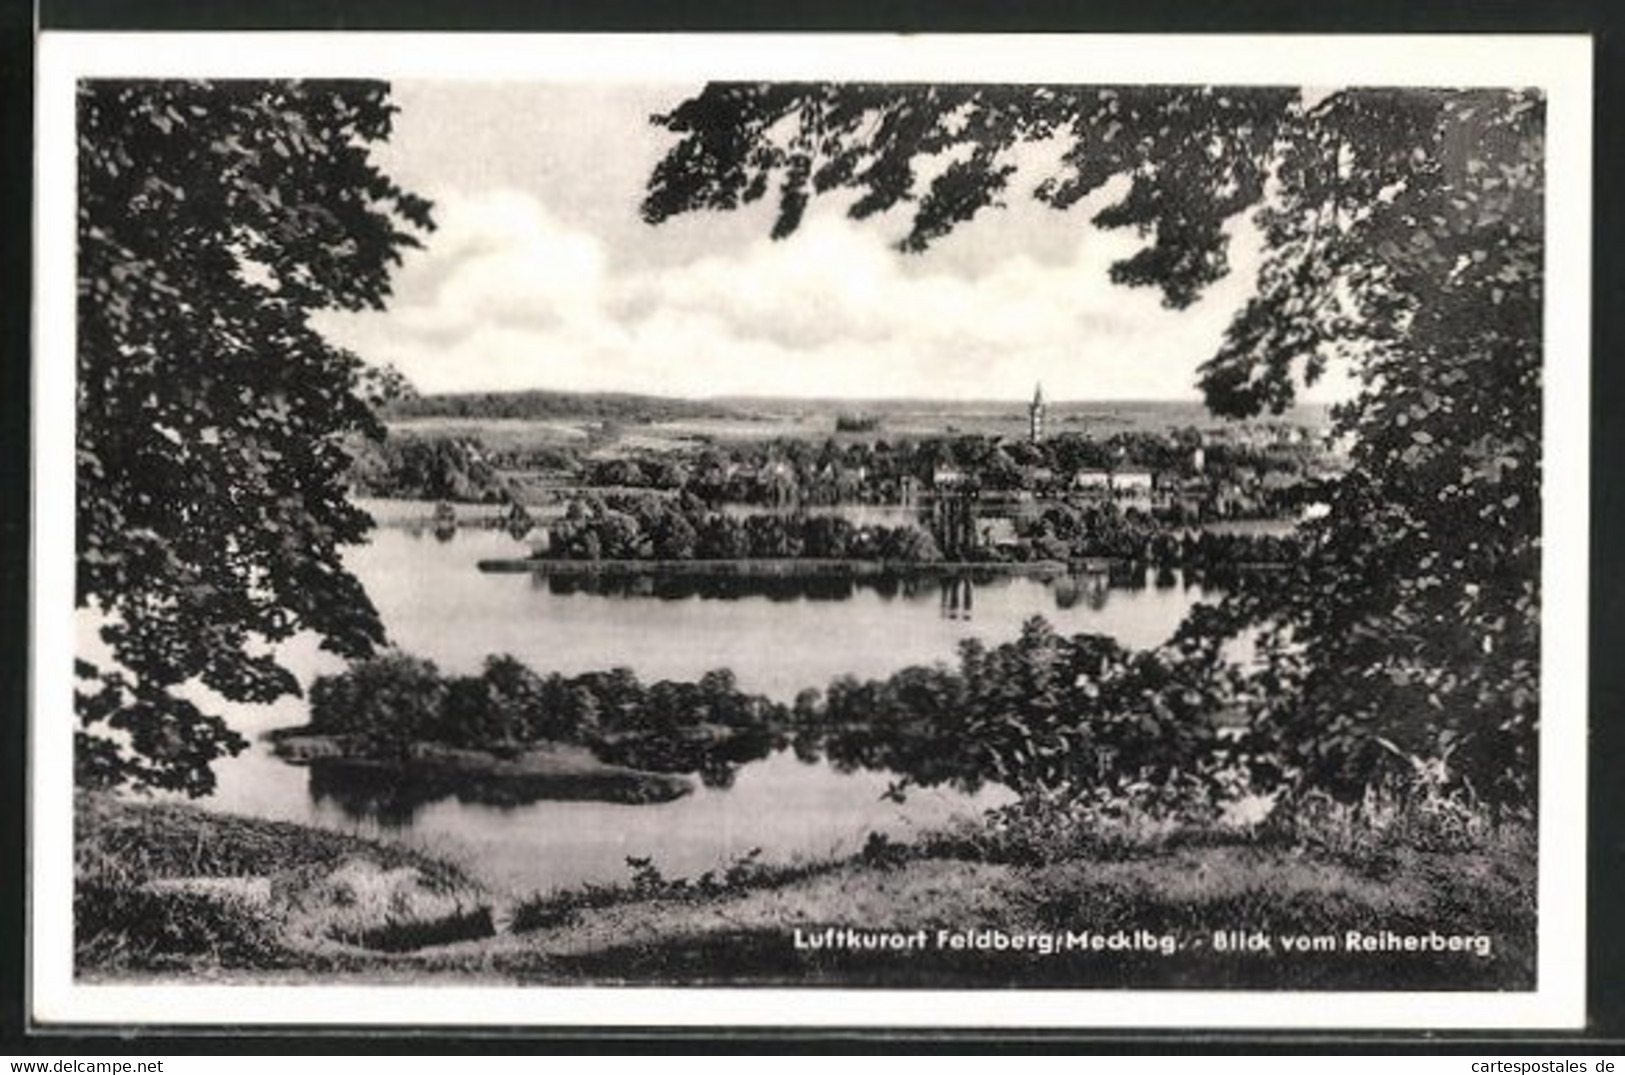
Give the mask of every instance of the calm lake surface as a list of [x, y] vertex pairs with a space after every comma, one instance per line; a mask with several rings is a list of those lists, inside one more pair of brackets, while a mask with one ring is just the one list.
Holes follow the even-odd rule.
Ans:
[[[695, 679], [712, 668], [732, 668], [742, 689], [789, 701], [803, 687], [823, 687], [840, 674], [877, 679], [908, 665], [953, 661], [956, 642], [973, 636], [993, 644], [1014, 638], [1025, 619], [1041, 613], [1063, 633], [1100, 632], [1136, 647], [1165, 641], [1203, 591], [1172, 575], [1136, 577], [1128, 589], [1071, 580], [1048, 583], [1024, 578], [896, 583], [709, 587], [657, 583], [591, 588], [576, 580], [478, 572], [479, 559], [523, 556], [528, 547], [500, 531], [467, 527], [446, 539], [421, 528], [382, 527], [347, 559], [378, 607], [393, 644], [452, 673], [474, 673], [492, 653], [510, 653], [544, 673], [631, 667], [642, 680]], [[898, 837], [1011, 800], [1008, 790], [991, 785], [972, 795], [946, 788], [911, 789], [901, 804], [883, 795], [896, 776], [886, 772], [840, 773], [826, 761], [804, 762], [785, 751], [743, 766], [729, 789], [699, 788], [676, 802], [647, 805], [545, 801], [517, 807], [496, 807], [443, 799], [417, 807], [407, 817], [381, 816], [322, 794], [308, 770], [277, 759], [257, 736], [274, 727], [305, 723], [304, 701], [292, 698], [269, 707], [225, 706], [234, 725], [256, 741], [243, 756], [216, 765], [220, 786], [209, 803], [213, 808], [397, 839], [458, 861], [490, 884], [517, 893], [628, 879], [627, 856], [648, 856], [669, 876], [694, 876], [759, 847], [768, 861], [855, 852], [873, 830]], [[282, 654], [304, 683], [342, 666], [301, 639]]]

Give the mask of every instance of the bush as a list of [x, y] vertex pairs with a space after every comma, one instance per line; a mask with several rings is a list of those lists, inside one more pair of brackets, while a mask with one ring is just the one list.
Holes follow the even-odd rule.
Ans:
[[440, 737], [447, 687], [433, 663], [392, 651], [369, 660], [356, 662], [342, 675], [318, 677], [310, 692], [311, 727], [318, 733], [356, 735], [365, 743], [368, 754], [381, 757], [407, 758], [413, 742]]
[[[76, 967], [81, 971], [120, 971], [205, 966], [269, 969], [294, 966], [310, 969], [326, 966], [329, 957], [311, 949], [308, 941], [329, 938], [363, 946], [400, 947], [408, 938], [477, 934], [483, 893], [456, 865], [396, 846], [297, 825], [214, 813], [178, 804], [131, 803], [105, 795], [80, 795], [75, 802], [75, 871], [73, 905]], [[347, 878], [396, 878], [382, 914], [340, 897]]]
[[83, 878], [76, 880], [73, 899], [75, 958], [77, 967], [113, 970], [192, 964], [199, 956], [221, 966], [272, 967], [293, 965], [294, 956], [280, 941], [280, 924], [251, 902], [211, 893], [180, 890], [159, 891]]

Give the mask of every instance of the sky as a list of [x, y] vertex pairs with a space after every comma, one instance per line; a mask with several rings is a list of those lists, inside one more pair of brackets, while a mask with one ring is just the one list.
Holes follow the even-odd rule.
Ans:
[[395, 133], [375, 154], [386, 173], [433, 202], [437, 229], [396, 270], [394, 296], [387, 311], [324, 316], [322, 330], [369, 361], [394, 363], [423, 392], [540, 388], [582, 391], [624, 391], [692, 397], [732, 395], [1026, 399], [1039, 381], [1050, 399], [1196, 399], [1196, 367], [1215, 352], [1227, 323], [1254, 286], [1258, 238], [1244, 221], [1232, 237], [1232, 274], [1184, 312], [1163, 309], [1159, 291], [1112, 285], [1106, 268], [1138, 245], [1132, 233], [1095, 230], [1087, 219], [1120, 188], [1110, 186], [1066, 213], [1041, 205], [1027, 195], [1042, 169], [1042, 148], [1015, 179], [1006, 207], [985, 211], [922, 254], [901, 254], [893, 246], [908, 228], [899, 214], [852, 222], [839, 195], [814, 200], [800, 229], [787, 240], [770, 240], [771, 201], [734, 212], [685, 214], [654, 227], [637, 215], [647, 178], [673, 138], [648, 120], [701, 88], [696, 84], [640, 85], [397, 81]]

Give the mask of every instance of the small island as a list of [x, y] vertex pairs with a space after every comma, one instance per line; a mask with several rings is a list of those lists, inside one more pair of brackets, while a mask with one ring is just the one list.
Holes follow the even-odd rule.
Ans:
[[564, 743], [537, 744], [503, 752], [459, 747], [428, 741], [410, 743], [404, 757], [378, 756], [362, 737], [320, 734], [305, 725], [271, 732], [275, 753], [287, 762], [310, 766], [323, 786], [338, 782], [355, 787], [397, 786], [413, 788], [413, 798], [430, 799], [449, 796], [486, 805], [511, 806], [544, 800], [586, 800], [633, 804], [667, 802], [691, 793], [695, 782], [684, 775], [647, 771], [603, 762], [585, 747]]
[[315, 681], [310, 691], [310, 723], [269, 732], [274, 752], [285, 761], [310, 768], [313, 791], [341, 800], [364, 801], [384, 813], [408, 813], [416, 806], [446, 797], [487, 805], [512, 806], [545, 800], [591, 800], [635, 805], [672, 801], [695, 790], [697, 776], [709, 784], [727, 783], [737, 761], [765, 756], [789, 721], [786, 707], [737, 690], [731, 672], [714, 671], [695, 683], [643, 685], [626, 669], [576, 676], [540, 675], [511, 656], [491, 656], [478, 676], [445, 675], [432, 662], [390, 652]]

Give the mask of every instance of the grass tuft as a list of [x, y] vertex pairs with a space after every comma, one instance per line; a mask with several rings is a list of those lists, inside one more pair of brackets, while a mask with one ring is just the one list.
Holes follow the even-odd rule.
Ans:
[[106, 795], [82, 794], [76, 800], [74, 921], [76, 966], [81, 972], [102, 973], [189, 968], [316, 969], [353, 962], [356, 948], [391, 952], [492, 934], [492, 916], [486, 895], [458, 866], [409, 849], [298, 825], [216, 814], [187, 805], [132, 802]]

